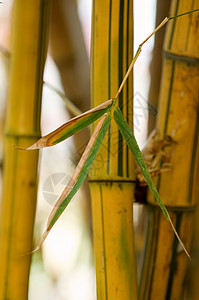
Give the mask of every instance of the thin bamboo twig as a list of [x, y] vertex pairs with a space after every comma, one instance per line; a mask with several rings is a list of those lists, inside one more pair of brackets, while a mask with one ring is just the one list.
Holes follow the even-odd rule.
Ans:
[[58, 89], [54, 87], [51, 83], [44, 81], [44, 84], [49, 88], [55, 92], [55, 93], [59, 95], [64, 102], [66, 106], [66, 107], [71, 114], [75, 117], [81, 114], [82, 114], [82, 112], [68, 97], [62, 92]]
[[120, 86], [116, 94], [115, 99], [118, 97], [121, 92], [126, 81], [138, 58], [142, 50], [142, 46], [155, 34], [169, 21], [176, 18], [192, 13], [199, 11], [199, 9], [195, 9], [188, 12], [183, 13], [179, 15], [170, 17], [165, 17], [165, 18], [155, 29], [139, 46], [133, 59]]

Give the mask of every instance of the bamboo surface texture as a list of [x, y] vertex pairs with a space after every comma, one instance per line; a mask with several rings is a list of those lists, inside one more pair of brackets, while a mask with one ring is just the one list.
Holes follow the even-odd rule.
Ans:
[[40, 136], [40, 104], [43, 78], [43, 72], [46, 50], [46, 42], [49, 13], [49, 1], [35, 0], [26, 1], [16, 0], [14, 2], [12, 26], [12, 53], [10, 69], [10, 85], [6, 121], [5, 145], [4, 154], [3, 191], [3, 195], [1, 204], [0, 225], [0, 264], [1, 268], [0, 277], [0, 299], [19, 300], [28, 299], [28, 281], [31, 256], [26, 254], [32, 250], [32, 241], [36, 202], [36, 197], [37, 189], [36, 185], [38, 152], [26, 152], [17, 150], [13, 145], [23, 147], [27, 147], [37, 140]]
[[[175, 226], [182, 240], [189, 251], [191, 242], [193, 227], [193, 215], [198, 199], [198, 162], [199, 152], [198, 143], [199, 117], [198, 119], [199, 93], [199, 26], [198, 28], [199, 13], [194, 13], [171, 21], [168, 25], [164, 46], [164, 55], [158, 120], [156, 126], [159, 130], [162, 138], [167, 135], [172, 136], [176, 143], [165, 151], [170, 158], [171, 166], [171, 171], [162, 173], [155, 181], [163, 203], [167, 206]], [[169, 224], [164, 219], [161, 213], [152, 206], [149, 218], [149, 223], [144, 260], [144, 265], [141, 278], [139, 297], [141, 299], [157, 299], [161, 300], [166, 299], [182, 299], [184, 282], [188, 260], [175, 238]], [[172, 1], [171, 14], [173, 16], [199, 7], [199, 1], [176, 1]], [[149, 193], [148, 198], [149, 203], [156, 205], [153, 196]]]
[[[115, 122], [112, 117], [111, 125], [107, 135], [106, 135], [95, 160], [90, 173], [90, 187], [91, 191], [94, 247], [96, 266], [97, 288], [97, 296], [99, 300], [124, 299], [137, 299], [137, 291], [136, 262], [134, 244], [133, 221], [133, 209], [134, 177], [132, 156], [121, 136], [118, 132]], [[91, 89], [92, 106], [96, 106], [105, 101], [115, 96], [133, 56], [133, 1], [110, 1], [104, 0], [102, 1], [93, 1], [92, 38]], [[124, 88], [119, 97], [119, 105], [131, 128], [133, 124], [132, 103], [133, 89], [131, 74]]]

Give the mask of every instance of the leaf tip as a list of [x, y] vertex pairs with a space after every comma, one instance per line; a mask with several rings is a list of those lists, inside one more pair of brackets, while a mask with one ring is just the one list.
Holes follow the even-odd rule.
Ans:
[[13, 144], [12, 146], [18, 150], [26, 150], [26, 148], [23, 148]]
[[36, 150], [42, 148], [38, 146], [36, 142], [35, 144], [34, 144], [31, 146], [25, 149], [26, 150]]
[[20, 147], [16, 145], [12, 144], [14, 145], [12, 146], [18, 150], [34, 150], [42, 148], [38, 146], [37, 141], [36, 143], [27, 148]]
[[186, 248], [177, 232], [171, 219], [167, 211], [168, 217], [168, 221], [169, 221], [174, 232], [176, 236], [176, 238], [177, 238], [185, 253], [190, 260], [191, 260], [191, 258]]

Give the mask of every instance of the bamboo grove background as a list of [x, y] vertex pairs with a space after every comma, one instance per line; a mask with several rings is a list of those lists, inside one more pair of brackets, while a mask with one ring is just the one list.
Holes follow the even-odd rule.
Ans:
[[[149, 132], [155, 127], [159, 129], [161, 139], [170, 134], [175, 142], [172, 146], [164, 149], [171, 164], [171, 170], [160, 174], [154, 181], [161, 196], [170, 213], [175, 226], [192, 257], [191, 263], [179, 246], [169, 225], [156, 205], [152, 195], [148, 192], [142, 215], [145, 220], [146, 234], [141, 230], [142, 247], [137, 247], [139, 254], [138, 266], [142, 273], [138, 279], [133, 220], [133, 206], [135, 186], [134, 160], [113, 122], [102, 145], [89, 175], [89, 184], [91, 193], [94, 252], [96, 266], [97, 300], [112, 299], [198, 299], [198, 290], [197, 286], [199, 270], [198, 257], [199, 237], [198, 212], [198, 157], [199, 45], [199, 14], [195, 13], [172, 21], [167, 26], [165, 37], [164, 30], [155, 36], [155, 46], [151, 69], [152, 76], [149, 99], [153, 106], [158, 107], [158, 116], [156, 122], [149, 119]], [[67, 5], [61, 1], [24, 1], [14, 0], [9, 92], [7, 109], [4, 142], [3, 171], [3, 191], [0, 214], [0, 299], [27, 299], [31, 256], [20, 255], [32, 251], [32, 242], [36, 203], [37, 164], [38, 152], [20, 152], [12, 146], [30, 146], [40, 137], [40, 112], [44, 65], [46, 57], [50, 11], [51, 5], [50, 52], [59, 69], [66, 95], [83, 111], [89, 109], [89, 66], [77, 16], [77, 7], [74, 1], [68, 1]], [[125, 74], [133, 56], [133, 0], [93, 0], [91, 64], [91, 107], [96, 106], [114, 96]], [[199, 7], [199, 0], [157, 1], [157, 24], [166, 16], [179, 14]], [[130, 126], [133, 127], [133, 109], [132, 105], [133, 91], [133, 78], [131, 74], [119, 98], [119, 105]], [[89, 139], [87, 130], [75, 140], [77, 149], [84, 140]], [[86, 222], [90, 220], [90, 204], [89, 200], [86, 204]], [[90, 199], [88, 184], [85, 184], [86, 196]], [[163, 40], [163, 61], [161, 57]], [[140, 226], [144, 225], [141, 219]]]

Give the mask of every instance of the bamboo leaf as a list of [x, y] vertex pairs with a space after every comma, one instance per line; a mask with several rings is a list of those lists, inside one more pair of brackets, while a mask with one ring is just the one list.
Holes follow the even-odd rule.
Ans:
[[37, 247], [33, 252], [38, 250], [40, 248], [52, 227], [57, 220], [65, 209], [84, 181], [93, 162], [110, 124], [111, 117], [110, 113], [106, 113], [100, 120], [95, 130], [92, 135], [90, 140], [76, 168], [73, 175], [56, 203], [48, 218], [47, 227], [44, 233], [41, 238], [39, 243]]
[[121, 111], [117, 106], [114, 111], [114, 118], [118, 127], [126, 142], [128, 146], [133, 154], [136, 161], [139, 166], [144, 177], [147, 183], [154, 195], [163, 213], [167, 219], [168, 221], [168, 213], [160, 198], [160, 197], [154, 185], [143, 158], [142, 154], [140, 150], [134, 135], [131, 130], [123, 115]]
[[51, 146], [56, 145], [56, 144], [61, 142], [79, 131], [91, 124], [98, 119], [103, 115], [109, 110], [111, 109], [113, 103], [113, 99], [110, 99], [102, 104], [84, 113], [77, 117], [73, 118], [69, 121], [58, 128], [54, 131], [48, 134], [40, 139], [35, 143], [31, 146], [26, 149], [27, 150], [33, 150]]
[[144, 177], [148, 185], [159, 205], [163, 213], [166, 218], [170, 223], [173, 229], [176, 236], [183, 248], [188, 257], [190, 257], [187, 251], [178, 234], [176, 231], [168, 212], [166, 208], [162, 202], [158, 192], [155, 186], [149, 173], [140, 150], [134, 135], [131, 130], [123, 115], [121, 111], [117, 106], [114, 110], [114, 118], [116, 123], [118, 127], [128, 146], [133, 154], [136, 161], [139, 166]]

